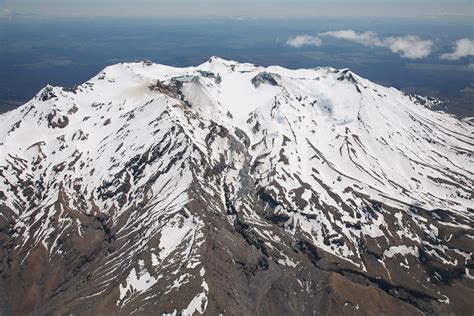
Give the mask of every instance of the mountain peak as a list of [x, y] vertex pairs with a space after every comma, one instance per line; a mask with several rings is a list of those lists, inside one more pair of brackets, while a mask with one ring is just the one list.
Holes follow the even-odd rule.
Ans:
[[217, 56], [211, 56], [208, 61], [210, 63], [218, 63], [231, 62], [228, 60], [226, 60]]
[[[345, 69], [324, 68], [291, 70], [276, 66], [264, 67], [215, 58], [197, 67], [177, 68], [144, 61], [109, 66], [92, 79], [73, 88], [45, 87], [31, 100], [16, 110], [0, 115], [0, 239], [9, 245], [0, 249], [0, 259], [8, 264], [0, 265], [0, 299], [12, 314], [52, 314], [79, 313], [85, 304], [95, 312], [163, 314], [254, 314], [257, 310], [271, 315], [274, 304], [293, 315], [316, 310], [352, 313], [356, 306], [375, 314], [388, 313], [377, 301], [407, 314], [439, 312], [464, 314], [472, 310], [472, 304], [455, 296], [472, 280], [472, 177], [474, 145], [471, 123], [428, 109], [431, 99], [419, 99], [369, 81]], [[18, 293], [23, 301], [11, 300], [8, 293]]]

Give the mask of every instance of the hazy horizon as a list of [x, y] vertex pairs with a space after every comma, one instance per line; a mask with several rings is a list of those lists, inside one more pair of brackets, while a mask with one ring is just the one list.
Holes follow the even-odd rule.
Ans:
[[166, 0], [140, 0], [136, 1], [118, 0], [106, 0], [102, 1], [86, 0], [81, 1], [75, 0], [62, 1], [50, 0], [37, 1], [33, 0], [18, 0], [14, 1], [4, 0], [0, 5], [2, 16], [21, 15], [37, 15], [55, 17], [127, 17], [137, 17], [141, 16], [158, 17], [205, 17], [246, 16], [275, 17], [315, 17], [319, 16], [338, 17], [474, 17], [474, 6], [471, 0], [420, 0], [415, 2], [406, 0], [396, 1], [364, 0], [359, 1], [349, 0], [292, 0], [242, 0], [238, 2], [227, 0], [203, 0], [199, 1], [185, 0], [178, 1]]

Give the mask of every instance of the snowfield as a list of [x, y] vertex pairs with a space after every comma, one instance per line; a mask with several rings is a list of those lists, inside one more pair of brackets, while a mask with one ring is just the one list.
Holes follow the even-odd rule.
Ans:
[[[344, 271], [367, 277], [366, 283], [381, 289], [382, 295], [401, 301], [414, 311], [429, 313], [430, 308], [441, 313], [462, 310], [465, 306], [452, 300], [460, 282], [472, 282], [474, 127], [470, 122], [429, 108], [437, 100], [411, 95], [370, 82], [347, 69], [320, 68], [292, 70], [274, 66], [266, 68], [213, 57], [198, 67], [177, 68], [146, 62], [119, 64], [107, 67], [94, 78], [73, 88], [46, 86], [34, 98], [16, 110], [0, 115], [0, 217], [10, 248], [1, 254], [12, 262], [5, 270], [9, 290], [15, 290], [15, 278], [26, 273], [24, 267], [41, 257], [50, 268], [65, 270], [63, 279], [47, 279], [52, 285], [41, 298], [29, 293], [28, 285], [23, 288], [26, 303], [22, 306], [11, 305], [11, 310], [20, 313], [33, 306], [42, 313], [79, 312], [86, 302], [97, 313], [106, 301], [118, 313], [202, 314], [207, 313], [253, 313], [248, 299], [240, 298], [255, 291], [272, 291], [270, 283], [259, 282], [234, 295], [235, 307], [222, 295], [226, 277], [250, 280], [267, 271], [274, 273], [269, 282], [278, 282], [276, 271], [289, 271], [295, 288], [310, 296], [303, 272], [313, 268], [328, 273]], [[318, 300], [310, 297], [293, 312], [304, 313]], [[340, 307], [371, 310], [362, 300]], [[256, 269], [246, 267], [248, 258], [256, 258]], [[223, 268], [242, 271], [234, 274]]]

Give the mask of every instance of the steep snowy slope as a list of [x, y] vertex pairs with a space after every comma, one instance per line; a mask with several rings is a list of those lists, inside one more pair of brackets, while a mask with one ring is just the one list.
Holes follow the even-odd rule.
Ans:
[[474, 127], [468, 122], [429, 109], [430, 100], [374, 84], [349, 71], [326, 68], [295, 70], [238, 63], [214, 57], [198, 67], [176, 68], [146, 62], [112, 65], [87, 82], [74, 88], [46, 87], [24, 106], [0, 116], [0, 305], [2, 314], [110, 313], [209, 314], [303, 314], [352, 313], [359, 310], [369, 313], [442, 314], [451, 312], [461, 314], [473, 309], [473, 224]]

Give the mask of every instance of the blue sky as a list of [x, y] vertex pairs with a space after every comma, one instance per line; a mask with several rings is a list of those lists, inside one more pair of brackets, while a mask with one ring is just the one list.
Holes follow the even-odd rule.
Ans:
[[462, 16], [474, 16], [474, 0], [335, 0], [198, 0], [0, 0], [1, 11], [3, 15], [12, 13], [67, 17], [68, 16], [199, 16], [203, 17], [214, 16], [259, 16], [268, 17], [291, 16], [382, 16], [405, 17]]

